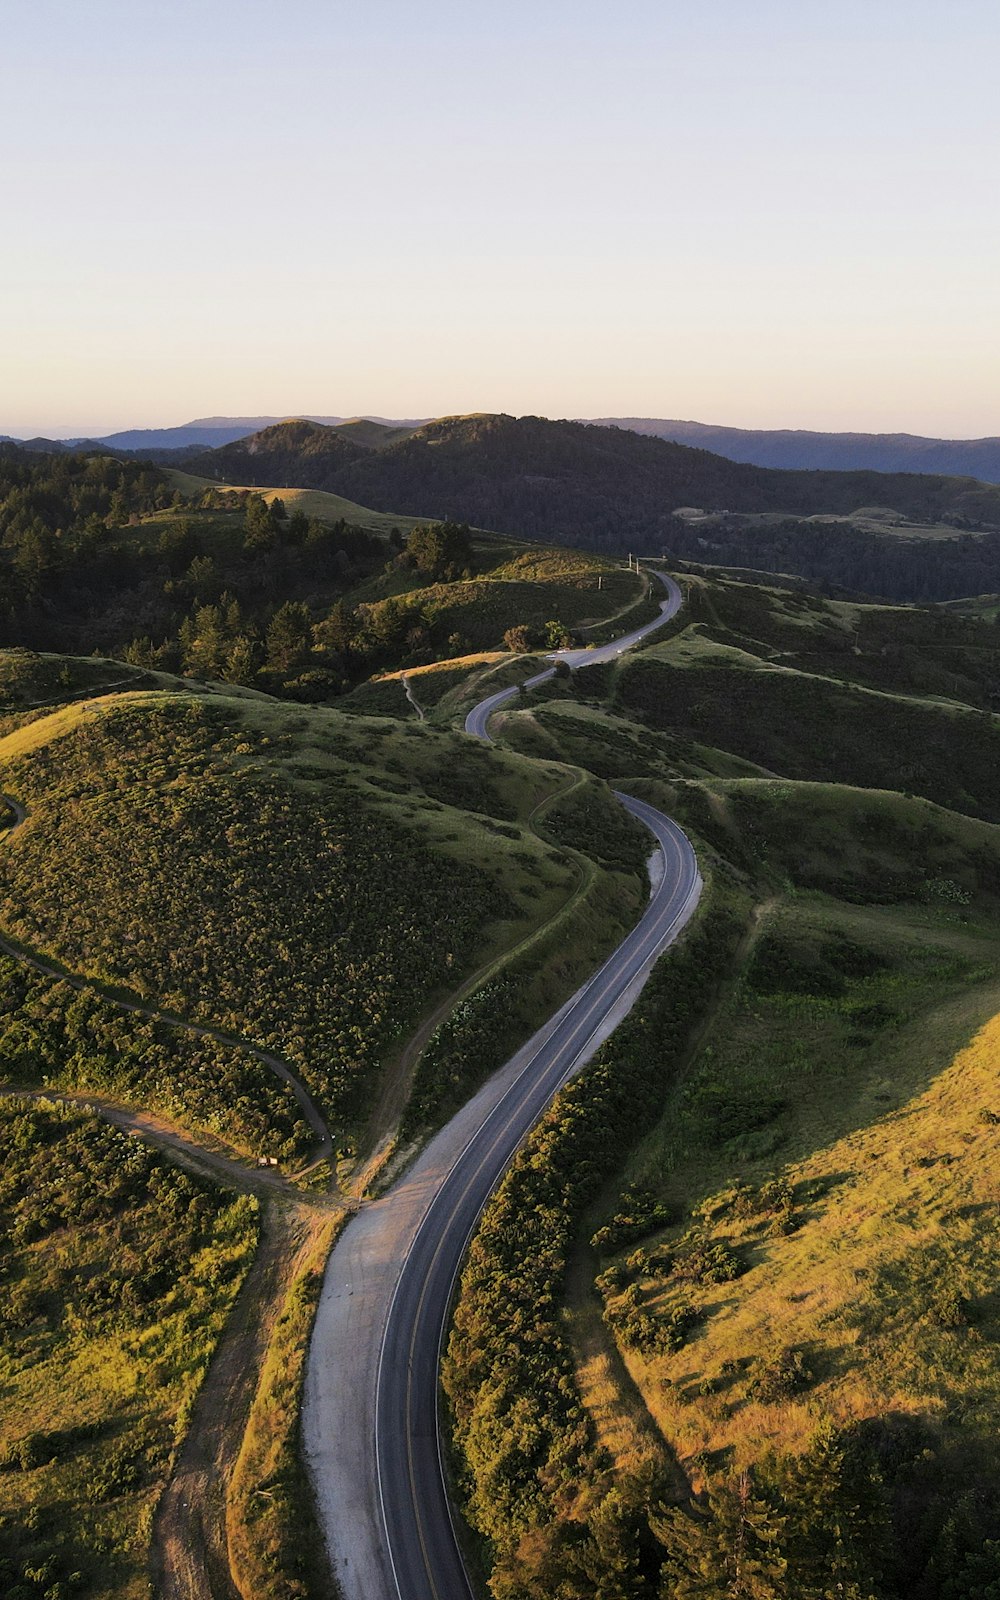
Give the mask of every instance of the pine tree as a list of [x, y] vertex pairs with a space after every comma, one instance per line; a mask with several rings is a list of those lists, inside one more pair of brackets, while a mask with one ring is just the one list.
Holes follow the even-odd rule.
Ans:
[[880, 1556], [886, 1541], [885, 1513], [881, 1485], [876, 1474], [856, 1446], [828, 1420], [818, 1429], [807, 1452], [789, 1464], [782, 1488], [788, 1515], [788, 1555], [796, 1581], [796, 1592], [804, 1600], [865, 1600], [879, 1576]]
[[[667, 1550], [660, 1591], [664, 1600], [792, 1600], [792, 1591], [786, 1582], [787, 1564], [783, 1551], [785, 1518], [761, 1493], [749, 1469], [727, 1483], [711, 1486], [705, 1503], [683, 1509], [671, 1508], [651, 1520], [653, 1532]], [[796, 1590], [793, 1600], [801, 1600]]]

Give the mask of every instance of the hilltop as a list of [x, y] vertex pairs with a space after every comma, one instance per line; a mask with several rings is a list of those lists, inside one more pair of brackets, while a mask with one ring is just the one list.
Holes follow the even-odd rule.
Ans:
[[[543, 843], [527, 822], [530, 811], [565, 784], [565, 771], [460, 742], [452, 733], [315, 709], [307, 715], [265, 697], [211, 697], [164, 688], [73, 701], [0, 737], [0, 782], [27, 815], [0, 848], [0, 923], [20, 946], [95, 984], [97, 997], [125, 992], [149, 1008], [226, 1034], [182, 1119], [219, 1130], [245, 1150], [271, 1119], [267, 1140], [286, 1156], [304, 1147], [295, 1107], [257, 1064], [262, 1052], [273, 1052], [306, 1084], [326, 1122], [350, 1142], [365, 1127], [390, 1058], [435, 992], [449, 990], [545, 924], [579, 888], [579, 861], [569, 820], [563, 837]], [[141, 1084], [139, 1060], [98, 1051], [61, 1081], [133, 1095]], [[639, 890], [610, 883], [605, 866], [588, 863], [595, 895], [603, 884], [604, 911], [588, 930], [579, 925], [574, 967], [592, 939], [607, 940]], [[34, 1044], [12, 1034], [3, 1053], [8, 1072], [31, 1077], [61, 1059], [57, 1038]], [[185, 1103], [184, 1061], [142, 1089], [176, 1113]], [[226, 1095], [225, 1077], [240, 1040], [254, 1048], [245, 1104]], [[590, 807], [617, 813], [604, 785], [589, 779]]]
[[686, 506], [803, 516], [819, 512], [849, 515], [866, 505], [888, 506], [913, 520], [959, 518], [1000, 525], [1000, 490], [968, 478], [861, 472], [783, 472], [741, 465], [707, 452], [630, 431], [541, 418], [485, 414], [436, 420], [383, 447], [346, 451], [342, 435], [296, 422], [198, 459], [197, 468], [207, 476], [244, 480], [246, 464], [271, 459], [286, 475], [286, 480], [326, 488], [377, 509], [400, 509], [416, 515], [444, 516], [528, 538], [547, 538], [613, 550], [661, 544], [670, 534], [672, 512]]

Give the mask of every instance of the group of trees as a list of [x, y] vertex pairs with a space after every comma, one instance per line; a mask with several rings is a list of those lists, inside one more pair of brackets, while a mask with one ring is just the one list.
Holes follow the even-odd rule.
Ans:
[[[717, 455], [623, 429], [526, 416], [480, 415], [435, 421], [381, 450], [350, 445], [336, 430], [303, 423], [285, 423], [243, 443], [211, 454], [196, 468], [241, 482], [266, 481], [324, 488], [381, 511], [404, 507], [420, 515], [443, 516], [523, 537], [624, 554], [628, 549], [668, 547], [704, 560], [698, 540], [714, 537], [701, 523], [689, 533], [670, 516], [675, 506], [725, 507], [743, 513], [782, 513], [799, 520], [822, 512], [850, 516], [858, 507], [880, 505], [919, 520], [948, 519], [955, 527], [997, 527], [1000, 522], [1000, 487], [938, 474], [774, 470], [735, 462]], [[888, 581], [905, 582], [905, 563], [914, 559], [918, 584], [951, 583], [948, 552], [911, 547], [894, 556], [892, 536], [874, 541], [861, 536], [866, 553], [856, 560], [849, 586], [889, 595]], [[740, 532], [735, 556], [715, 556], [738, 565], [763, 565], [776, 571], [801, 571], [780, 549], [752, 560], [758, 536]], [[991, 583], [968, 583], [950, 594], [1000, 590], [996, 575]], [[837, 529], [811, 530], [816, 544], [839, 540]], [[900, 598], [923, 598], [920, 586]], [[831, 572], [823, 574], [839, 584], [850, 581]], [[256, 471], [273, 475], [255, 480], [245, 475]], [[945, 598], [930, 587], [926, 597]], [[879, 565], [884, 546], [888, 566]]]
[[[287, 682], [314, 668], [329, 675], [299, 687], [303, 698], [319, 698], [343, 685], [337, 662], [313, 661], [311, 628], [336, 597], [384, 567], [387, 549], [382, 538], [341, 521], [326, 522], [256, 494], [235, 496], [208, 489], [198, 505], [184, 504], [159, 470], [102, 456], [32, 455], [0, 447], [0, 614], [8, 642], [48, 650], [123, 655], [143, 666], [221, 676], [282, 692]], [[288, 623], [297, 618], [301, 645], [288, 667]], [[455, 560], [454, 540], [444, 555]], [[302, 640], [301, 613], [309, 623]]]
[[979, 534], [962, 533], [950, 538], [905, 539], [890, 533], [874, 533], [847, 523], [815, 522], [795, 518], [749, 527], [737, 518], [690, 523], [674, 517], [657, 532], [655, 546], [685, 560], [769, 572], [798, 574], [830, 591], [838, 589], [897, 601], [923, 604], [1000, 591], [1000, 534], [994, 526]]
[[156, 469], [99, 455], [34, 455], [0, 444], [0, 614], [15, 623], [21, 610], [56, 604], [61, 597], [92, 592], [97, 586], [120, 583], [116, 574], [118, 541], [112, 534], [138, 515], [163, 511], [179, 500]]
[[[442, 649], [456, 654], [465, 643], [454, 631], [437, 629], [420, 602], [420, 587], [450, 583], [470, 575], [473, 559], [469, 527], [451, 522], [414, 528], [406, 539], [395, 529], [389, 542], [340, 520], [326, 522], [277, 497], [207, 490], [198, 504], [183, 507], [161, 472], [104, 456], [46, 456], [0, 451], [0, 609], [8, 642], [39, 649], [120, 655], [136, 666], [250, 685], [306, 702], [328, 699], [379, 667], [429, 660]], [[386, 568], [411, 573], [416, 594], [348, 608], [337, 598]]]

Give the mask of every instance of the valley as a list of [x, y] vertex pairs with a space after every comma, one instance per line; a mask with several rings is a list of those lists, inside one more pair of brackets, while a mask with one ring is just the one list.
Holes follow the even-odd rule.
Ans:
[[[1000, 1010], [1000, 832], [995, 793], [1000, 636], [972, 607], [918, 606], [685, 555], [659, 565], [379, 511], [316, 488], [238, 485], [73, 456], [13, 465], [4, 512], [13, 644], [0, 655], [0, 784], [8, 811], [0, 851], [0, 1032], [10, 1127], [29, 1167], [3, 1202], [5, 1279], [21, 1312], [8, 1324], [2, 1356], [26, 1398], [1, 1432], [0, 1515], [24, 1593], [139, 1594], [148, 1572], [157, 1596], [326, 1596], [331, 1562], [344, 1597], [466, 1591], [506, 1597], [724, 1595], [734, 1539], [759, 1553], [759, 1595], [807, 1600], [831, 1571], [847, 1592], [884, 1600], [972, 1600], [996, 1542], [991, 1222], [993, 1019]], [[178, 1170], [208, 1216], [244, 1218], [211, 1288], [151, 1289], [128, 1323], [99, 1308], [73, 1320], [76, 1281], [144, 1282], [128, 1215], [104, 1203], [116, 1150], [143, 1151], [137, 1204]], [[23, 1421], [51, 1362], [84, 1363], [106, 1338], [123, 1339], [132, 1377], [92, 1395], [96, 1431], [80, 1433], [72, 1386], [37, 1447]], [[125, 1396], [175, 1314], [196, 1332], [189, 1365], [163, 1380], [163, 1407], [131, 1410]], [[57, 1183], [48, 1150], [65, 1142], [83, 1165], [38, 1222], [15, 1221]], [[132, 1429], [146, 1454], [128, 1483], [95, 1467]], [[162, 1247], [206, 1262], [215, 1248], [165, 1221]], [[351, 463], [415, 446], [345, 437]], [[26, 502], [68, 519], [48, 540], [23, 517]]]

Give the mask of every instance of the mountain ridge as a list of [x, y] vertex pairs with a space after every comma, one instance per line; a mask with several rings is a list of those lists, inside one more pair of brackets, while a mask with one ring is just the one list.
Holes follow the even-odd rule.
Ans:
[[737, 463], [713, 452], [616, 427], [503, 413], [439, 418], [375, 449], [336, 430], [303, 421], [286, 423], [189, 461], [191, 470], [215, 481], [254, 486], [283, 484], [327, 489], [377, 510], [453, 519], [515, 535], [620, 550], [669, 535], [674, 511], [684, 506], [797, 516], [825, 513], [850, 515], [863, 506], [887, 506], [914, 519], [950, 520], [963, 527], [1000, 526], [1000, 489], [975, 480], [934, 474], [775, 470]]
[[[711, 451], [739, 464], [789, 470], [818, 470], [940, 473], [951, 476], [972, 476], [986, 482], [1000, 483], [1000, 435], [965, 438], [938, 437], [902, 431], [822, 430], [799, 428], [756, 429], [684, 419], [635, 416], [604, 416], [573, 419], [594, 427], [611, 427]], [[59, 451], [87, 445], [130, 451], [168, 451], [221, 447], [291, 420], [311, 421], [325, 427], [353, 427], [364, 422], [394, 430], [416, 430], [444, 417], [395, 419], [371, 414], [347, 416], [300, 413], [281, 415], [236, 416], [216, 415], [196, 418], [179, 425], [160, 428], [131, 429], [52, 440], [42, 437], [27, 440], [0, 434], [0, 441]]]

